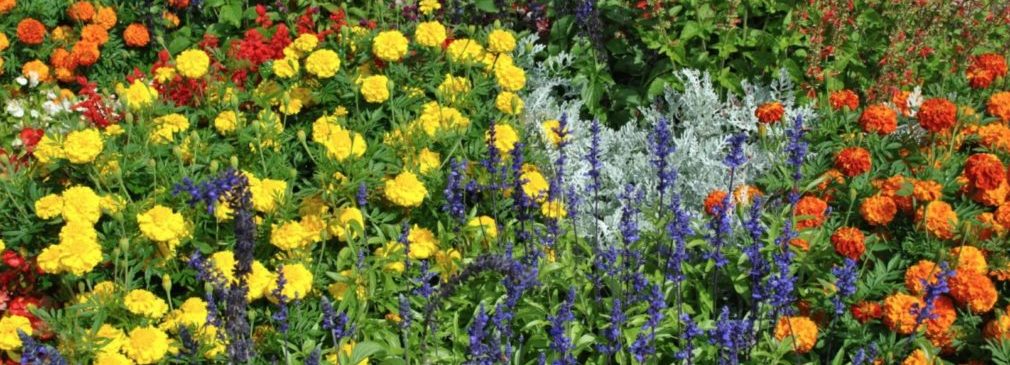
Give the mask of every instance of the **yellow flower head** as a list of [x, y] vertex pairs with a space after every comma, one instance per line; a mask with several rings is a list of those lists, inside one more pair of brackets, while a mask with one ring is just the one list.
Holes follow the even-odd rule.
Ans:
[[488, 36], [488, 50], [493, 53], [511, 53], [516, 46], [516, 39], [510, 32], [499, 29], [494, 29]]
[[567, 216], [567, 212], [565, 206], [563, 202], [559, 200], [552, 200], [543, 204], [541, 211], [544, 216], [548, 218], [557, 220], [563, 218]]
[[407, 54], [409, 41], [400, 31], [396, 30], [382, 31], [374, 38], [372, 48], [372, 53], [381, 60], [388, 62], [392, 62], [399, 61]]
[[284, 200], [285, 195], [287, 188], [287, 183], [281, 180], [267, 179], [260, 179], [250, 174], [246, 174], [249, 181], [249, 187], [252, 197], [253, 208], [259, 212], [270, 213], [277, 209], [278, 204]]
[[97, 350], [101, 353], [119, 353], [126, 341], [126, 335], [123, 331], [108, 324], [103, 324], [95, 334], [96, 342], [100, 342], [104, 344]]
[[93, 224], [97, 222], [101, 215], [101, 199], [90, 187], [78, 185], [65, 190], [62, 194], [62, 198], [64, 202], [73, 202], [73, 204], [64, 204], [62, 214], [65, 221], [70, 222], [78, 221]]
[[389, 201], [399, 206], [408, 208], [419, 206], [423, 201], [428, 192], [422, 182], [418, 179], [416, 175], [408, 171], [403, 171], [393, 179], [390, 179], [385, 182], [384, 194]]
[[210, 63], [210, 59], [207, 53], [202, 50], [196, 49], [191, 49], [183, 52], [176, 57], [176, 68], [180, 74], [188, 78], [195, 79], [203, 77], [208, 71]]
[[10, 351], [19, 349], [22, 344], [21, 340], [18, 334], [19, 330], [30, 336], [33, 333], [31, 323], [28, 318], [17, 315], [9, 315], [0, 319], [0, 349]]
[[296, 221], [289, 221], [272, 227], [270, 240], [271, 244], [283, 250], [291, 250], [304, 247], [312, 243], [312, 233], [305, 230], [303, 226]]
[[414, 35], [415, 41], [419, 44], [426, 47], [440, 47], [447, 38], [447, 32], [445, 27], [437, 21], [421, 22], [416, 27]]
[[64, 142], [64, 150], [67, 158], [71, 163], [78, 164], [84, 164], [93, 162], [97, 156], [101, 153], [104, 147], [104, 142], [101, 134], [97, 129], [90, 128], [84, 130], [71, 132], [67, 136]]
[[50, 219], [60, 215], [63, 213], [63, 200], [61, 196], [56, 194], [49, 194], [35, 201], [35, 209], [37, 217], [44, 219]]
[[47, 135], [43, 135], [37, 145], [33, 155], [40, 163], [47, 164], [54, 160], [60, 159], [65, 157], [65, 152], [61, 144]]
[[[286, 282], [281, 293], [289, 300], [297, 300], [305, 297], [312, 291], [313, 275], [304, 265], [298, 263], [285, 265], [280, 271], [284, 276]], [[267, 292], [272, 293], [277, 289], [276, 279], [269, 287]], [[276, 300], [277, 298], [270, 297], [271, 300]]]
[[182, 215], [173, 211], [169, 208], [157, 204], [156, 206], [137, 216], [139, 227], [144, 236], [153, 241], [163, 243], [170, 243], [172, 247], [181, 239], [188, 235], [186, 224]]
[[341, 65], [340, 59], [337, 53], [331, 50], [325, 49], [320, 49], [310, 54], [305, 62], [306, 71], [311, 74], [319, 78], [325, 79], [335, 76]]
[[410, 249], [408, 257], [419, 260], [427, 259], [433, 256], [438, 250], [438, 240], [435, 235], [431, 230], [414, 225], [408, 234], [408, 241], [410, 245]]
[[164, 143], [174, 141], [174, 134], [180, 132], [187, 130], [189, 127], [189, 121], [187, 117], [177, 113], [173, 113], [153, 119], [153, 129], [150, 137], [153, 143]]
[[225, 135], [229, 134], [233, 132], [237, 129], [239, 122], [239, 118], [238, 114], [234, 111], [230, 110], [226, 110], [218, 114], [214, 121], [214, 127], [220, 134]]
[[304, 53], [310, 52], [314, 50], [317, 46], [319, 41], [317, 36], [312, 34], [307, 33], [301, 35], [292, 42], [291, 46], [298, 51]]
[[161, 330], [151, 326], [134, 328], [130, 333], [128, 340], [123, 349], [127, 356], [138, 364], [152, 364], [157, 363], [163, 359], [169, 350], [169, 340], [167, 334]]
[[360, 134], [352, 132], [341, 127], [337, 122], [337, 118], [332, 116], [324, 116], [317, 119], [313, 126], [313, 131], [312, 136], [314, 141], [321, 144], [326, 148], [328, 157], [338, 161], [342, 161], [352, 156], [359, 157], [363, 155], [366, 150], [367, 145], [364, 139]]
[[459, 63], [474, 62], [482, 59], [484, 52], [484, 48], [477, 42], [470, 39], [463, 38], [454, 40], [446, 49], [446, 51], [451, 61]]
[[499, 93], [495, 101], [496, 108], [500, 111], [505, 114], [514, 116], [520, 114], [523, 110], [524, 104], [521, 98], [513, 92], [504, 91]]
[[435, 11], [441, 9], [441, 5], [440, 1], [436, 0], [420, 0], [418, 5], [418, 9], [421, 13], [425, 15], [429, 15]]
[[285, 79], [293, 77], [297, 75], [300, 67], [299, 61], [297, 57], [288, 56], [278, 60], [273, 61], [271, 68], [274, 75]]
[[498, 84], [503, 90], [507, 91], [516, 92], [522, 89], [525, 85], [526, 81], [525, 72], [519, 67], [512, 65], [506, 65], [495, 68], [495, 76]]
[[207, 303], [199, 297], [191, 297], [185, 301], [176, 309], [169, 313], [160, 327], [165, 330], [171, 332], [175, 331], [181, 326], [187, 327], [191, 329], [197, 329], [205, 325], [208, 314]]
[[498, 236], [497, 224], [493, 218], [488, 216], [481, 216], [470, 219], [467, 224], [467, 228], [475, 232], [479, 235], [492, 239]]
[[[346, 207], [340, 211], [337, 217], [337, 222], [329, 227], [330, 233], [338, 239], [345, 242], [349, 233], [352, 239], [357, 238], [357, 230], [364, 229], [364, 217], [360, 209], [353, 207]], [[357, 229], [353, 228], [353, 225], [358, 225]]]
[[127, 107], [131, 110], [140, 110], [153, 104], [159, 95], [157, 90], [138, 79], [133, 82], [125, 91], [125, 96]]
[[383, 75], [374, 75], [363, 78], [361, 81], [360, 91], [366, 101], [370, 103], [382, 103], [389, 99], [390, 95], [389, 86], [389, 81], [387, 77]]
[[[514, 128], [510, 125], [502, 123], [497, 123], [493, 124], [494, 138], [493, 144], [503, 156], [509, 155], [519, 141], [519, 137]], [[489, 140], [491, 137], [491, 131], [487, 131], [485, 140]]]

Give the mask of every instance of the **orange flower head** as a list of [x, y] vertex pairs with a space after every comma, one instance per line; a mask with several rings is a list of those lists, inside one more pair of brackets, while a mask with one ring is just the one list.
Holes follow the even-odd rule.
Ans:
[[949, 204], [943, 201], [937, 200], [929, 203], [923, 208], [921, 208], [917, 215], [917, 219], [923, 223], [927, 232], [941, 239], [948, 239], [952, 238], [958, 222], [958, 217]]
[[956, 259], [956, 264], [955, 269], [963, 271], [971, 271], [982, 274], [986, 274], [988, 271], [988, 265], [984, 253], [979, 249], [973, 246], [964, 245], [952, 248], [950, 251], [950, 255]]
[[115, 10], [110, 7], [100, 6], [97, 11], [95, 16], [93, 20], [93, 23], [101, 26], [108, 31], [116, 25], [117, 21], [117, 15]]
[[958, 304], [966, 306], [973, 312], [979, 314], [985, 313], [991, 310], [998, 298], [998, 294], [994, 284], [989, 277], [984, 274], [969, 270], [962, 270], [958, 269], [953, 276], [949, 280], [950, 294]]
[[885, 225], [891, 222], [894, 218], [897, 212], [897, 205], [892, 197], [881, 195], [876, 195], [864, 199], [861, 204], [859, 210], [861, 215], [865, 221], [873, 225]]
[[993, 53], [988, 53], [973, 57], [971, 61], [971, 66], [989, 71], [993, 76], [997, 78], [1005, 76], [1008, 71], [1007, 63], [1005, 57], [999, 54]]
[[899, 334], [906, 335], [913, 333], [916, 329], [916, 315], [912, 313], [914, 308], [922, 308], [925, 304], [921, 298], [902, 293], [897, 293], [885, 298], [883, 306], [883, 320], [885, 324], [890, 330]]
[[108, 40], [109, 36], [107, 30], [101, 26], [95, 24], [91, 24], [83, 27], [81, 32], [81, 36], [82, 40], [95, 43], [101, 45], [105, 44]]
[[816, 323], [806, 316], [781, 316], [776, 325], [774, 335], [777, 340], [782, 341], [787, 338], [792, 338], [792, 348], [797, 352], [801, 354], [809, 352], [817, 342], [818, 330]]
[[798, 201], [794, 210], [794, 214], [797, 219], [797, 229], [802, 230], [821, 226], [824, 222], [826, 218], [825, 216], [828, 206], [826, 202], [819, 198], [811, 196], [805, 196]]
[[73, 4], [67, 9], [68, 15], [71, 19], [76, 21], [83, 22], [90, 21], [94, 17], [95, 13], [95, 8], [90, 2], [86, 1], [80, 1]]
[[832, 92], [829, 96], [829, 103], [834, 110], [841, 110], [846, 107], [850, 110], [856, 110], [859, 106], [859, 96], [854, 91], [847, 89]]
[[853, 177], [870, 171], [872, 164], [872, 159], [869, 151], [861, 147], [849, 147], [840, 151], [836, 157], [834, 167], [849, 177]]
[[1010, 91], [1001, 91], [991, 95], [987, 103], [987, 112], [991, 115], [998, 118], [1005, 123], [1010, 121]]
[[906, 117], [911, 116], [911, 110], [908, 104], [908, 99], [911, 94], [909, 91], [897, 91], [892, 94], [891, 102], [895, 105], [899, 112]]
[[980, 68], [969, 67], [966, 72], [966, 77], [969, 83], [969, 86], [975, 89], [981, 89], [988, 88], [995, 79], [995, 75], [988, 70]]
[[727, 195], [726, 191], [718, 190], [714, 190], [708, 195], [704, 201], [705, 212], [710, 215], [716, 215], [719, 209], [723, 208], [723, 204], [726, 203]]
[[25, 18], [18, 23], [17, 28], [17, 36], [19, 41], [27, 45], [39, 45], [44, 41], [46, 34], [46, 29], [44, 24], [37, 20], [32, 18]]
[[75, 44], [71, 50], [71, 54], [76, 64], [83, 66], [90, 66], [97, 62], [97, 61], [100, 56], [100, 51], [97, 44], [85, 41], [82, 41]]
[[882, 307], [880, 303], [873, 301], [862, 301], [852, 306], [851, 311], [856, 320], [863, 324], [875, 319], [880, 319], [883, 315]]
[[8, 13], [11, 10], [16, 6], [16, 0], [0, 0], [0, 15]]
[[859, 119], [860, 126], [865, 133], [876, 133], [880, 135], [886, 135], [895, 131], [897, 127], [897, 112], [884, 104], [875, 104], [869, 106], [864, 110]]
[[844, 177], [845, 175], [840, 171], [833, 168], [826, 171], [821, 177], [821, 181], [818, 186], [818, 190], [825, 190], [832, 184], [842, 184], [845, 182]]
[[76, 68], [76, 64], [70, 52], [63, 48], [57, 48], [52, 51], [50, 58], [50, 63], [57, 68], [72, 69]]
[[921, 260], [906, 269], [904, 280], [906, 289], [913, 295], [922, 295], [925, 287], [926, 283], [932, 284], [936, 283], [937, 275], [940, 271], [940, 267], [930, 260]]
[[946, 296], [940, 296], [934, 303], [934, 307], [931, 313], [936, 317], [925, 320], [927, 336], [932, 337], [942, 338], [948, 331], [957, 318], [957, 313], [954, 305], [950, 298]]
[[933, 359], [921, 349], [916, 349], [904, 359], [901, 363], [901, 365], [933, 365]]
[[851, 227], [840, 227], [831, 235], [831, 241], [837, 254], [855, 260], [859, 260], [865, 251], [865, 237], [862, 231], [857, 228]]
[[997, 187], [1006, 180], [1006, 170], [999, 158], [995, 155], [986, 153], [980, 153], [969, 156], [966, 161], [964, 169], [964, 174], [968, 179], [974, 188], [986, 190], [998, 188]]
[[979, 240], [984, 241], [996, 236], [1002, 236], [1006, 233], [1007, 228], [997, 221], [995, 213], [991, 212], [983, 212], [976, 215], [976, 220], [979, 224], [973, 228], [975, 228], [974, 232], [976, 233]]
[[132, 47], [143, 47], [149, 45], [150, 37], [147, 27], [140, 23], [132, 23], [124, 30], [124, 40], [126, 45]]
[[1005, 203], [1000, 205], [993, 214], [993, 220], [1005, 229], [1010, 229], [1010, 203]]
[[40, 81], [45, 82], [51, 80], [50, 69], [45, 63], [39, 60], [34, 60], [24, 64], [22, 67], [22, 75], [27, 78], [32, 78], [32, 75]]
[[762, 191], [755, 186], [751, 185], [743, 184], [733, 191], [734, 200], [737, 204], [744, 205], [749, 205], [755, 198], [760, 197], [764, 195]]
[[981, 144], [987, 148], [1004, 152], [1010, 152], [1010, 128], [1002, 124], [997, 123], [993, 123], [980, 127], [977, 133], [979, 137]]
[[806, 239], [802, 238], [794, 238], [789, 241], [789, 245], [798, 249], [805, 252], [810, 250], [809, 249], [809, 243]]
[[771, 124], [778, 122], [783, 118], [785, 111], [784, 107], [781, 102], [775, 101], [763, 104], [757, 107], [755, 111], [755, 115], [760, 123]]
[[932, 98], [924, 101], [921, 106], [917, 116], [920, 126], [930, 132], [935, 133], [946, 131], [956, 124], [957, 108], [955, 104], [944, 98]]
[[1005, 203], [1008, 197], [1008, 192], [1010, 192], [1010, 185], [1007, 181], [1003, 181], [994, 189], [985, 190], [979, 189], [975, 189], [971, 197], [975, 201], [981, 204], [992, 207], [997, 207]]
[[998, 340], [1006, 340], [1010, 339], [1010, 307], [1008, 311], [998, 316], [986, 324], [984, 328], [983, 333], [986, 338]]
[[942, 185], [935, 181], [931, 180], [913, 180], [913, 195], [915, 199], [921, 202], [926, 202], [938, 200], [942, 197]]

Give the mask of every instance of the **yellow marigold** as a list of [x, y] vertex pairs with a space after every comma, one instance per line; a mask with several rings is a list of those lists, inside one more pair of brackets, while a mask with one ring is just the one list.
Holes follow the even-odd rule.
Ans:
[[38, 60], [33, 60], [25, 63], [22, 67], [22, 75], [29, 79], [37, 80], [41, 82], [45, 82], [51, 80], [50, 69], [44, 62]]
[[33, 333], [31, 323], [28, 318], [18, 315], [9, 315], [0, 319], [0, 349], [8, 351], [19, 350], [22, 344], [18, 331], [22, 332], [29, 336]]
[[123, 302], [126, 309], [132, 313], [154, 319], [160, 319], [168, 310], [168, 306], [165, 301], [149, 291], [142, 289], [136, 289], [131, 291], [124, 297]]
[[1010, 122], [1010, 92], [1006, 91], [994, 93], [988, 100], [987, 105], [987, 110], [989, 114], [1000, 119], [1003, 123]]
[[418, 4], [418, 9], [422, 14], [427, 15], [431, 14], [436, 10], [438, 10], [442, 8], [440, 1], [436, 0], [420, 0]]
[[174, 67], [170, 67], [166, 66], [167, 67], [160, 67], [155, 71], [153, 76], [155, 81], [162, 83], [166, 83], [172, 81], [176, 75], [176, 70]]
[[426, 47], [439, 47], [443, 44], [447, 37], [447, 32], [445, 27], [437, 21], [430, 21], [428, 22], [422, 22], [417, 25], [414, 35], [415, 41], [419, 44]]
[[387, 77], [383, 75], [372, 75], [361, 80], [360, 91], [367, 102], [372, 103], [382, 103], [389, 99], [390, 95], [389, 88], [389, 81]]
[[[365, 221], [361, 210], [355, 207], [347, 207], [340, 210], [340, 211], [335, 222], [329, 226], [329, 232], [335, 237], [342, 241], [346, 241], [349, 234], [350, 234], [352, 239], [358, 236], [357, 231], [365, 228]], [[359, 228], [353, 228], [355, 224]]]
[[[289, 300], [297, 300], [305, 297], [312, 291], [313, 275], [304, 265], [298, 263], [294, 264], [284, 265], [280, 271], [283, 275], [286, 282], [281, 293]], [[268, 287], [268, 292], [273, 293], [277, 288], [276, 281]], [[271, 297], [270, 300], [276, 300], [276, 298]]]
[[993, 306], [998, 299], [998, 294], [994, 284], [989, 277], [982, 273], [968, 270], [957, 269], [949, 281], [950, 294], [959, 304], [967, 306], [971, 311], [978, 314], [985, 313], [991, 310]]
[[4, 33], [0, 33], [0, 51], [6, 50], [9, 47], [10, 43], [9, 38]]
[[211, 255], [210, 258], [214, 268], [228, 283], [235, 283], [237, 279], [234, 274], [234, 267], [236, 262], [237, 262], [232, 251], [219, 251]]
[[894, 332], [905, 335], [910, 334], [916, 330], [916, 315], [913, 314], [913, 307], [922, 308], [924, 304], [923, 299], [902, 293], [897, 293], [885, 298], [884, 302], [883, 315], [884, 323]]
[[398, 30], [390, 30], [381, 32], [373, 39], [372, 52], [375, 56], [384, 61], [391, 62], [399, 61], [407, 54], [409, 42], [407, 38]]
[[163, 322], [159, 327], [169, 332], [177, 331], [179, 326], [183, 326], [192, 329], [196, 329], [202, 327], [206, 322], [208, 314], [207, 303], [199, 297], [190, 297], [183, 304], [168, 314]]
[[428, 192], [422, 182], [418, 179], [416, 175], [408, 171], [403, 171], [394, 178], [386, 180], [384, 192], [386, 198], [391, 202], [399, 206], [408, 208], [420, 206]]
[[987, 261], [982, 251], [976, 247], [964, 245], [952, 248], [950, 251], [950, 255], [956, 260], [956, 264], [954, 267], [959, 270], [973, 271], [982, 274], [986, 274], [989, 270]]
[[443, 99], [449, 103], [454, 103], [460, 99], [464, 95], [471, 91], [472, 87], [470, 80], [464, 76], [454, 76], [450, 74], [445, 74], [444, 79], [437, 89]]
[[110, 7], [99, 6], [95, 15], [93, 19], [93, 23], [101, 26], [105, 29], [108, 30], [112, 28], [116, 25], [118, 19], [115, 10]]
[[335, 76], [341, 65], [340, 59], [337, 53], [328, 49], [321, 49], [313, 52], [305, 59], [305, 67], [307, 72], [319, 78], [326, 79]]
[[196, 79], [203, 77], [208, 71], [210, 63], [210, 59], [208, 55], [205, 51], [198, 49], [190, 49], [183, 52], [176, 57], [176, 68], [179, 73], [187, 78]]
[[259, 261], [253, 261], [252, 268], [248, 278], [249, 291], [246, 298], [251, 302], [257, 299], [265, 297], [268, 293], [269, 286], [277, 281], [275, 275], [271, 272]]
[[470, 219], [467, 223], [467, 228], [485, 237], [493, 239], [498, 236], [497, 224], [493, 218], [488, 216], [480, 216]]
[[780, 341], [790, 337], [792, 340], [793, 349], [800, 354], [809, 352], [817, 342], [818, 331], [818, 327], [810, 318], [803, 316], [782, 316], [777, 322], [774, 334], [776, 339]]
[[501, 29], [495, 29], [488, 34], [488, 51], [498, 54], [503, 53], [511, 53], [516, 46], [516, 40], [512, 33]]
[[291, 250], [304, 247], [311, 243], [311, 232], [307, 232], [302, 225], [295, 221], [289, 221], [272, 227], [270, 239], [271, 244], [283, 250]]
[[524, 105], [523, 100], [517, 95], [514, 93], [505, 91], [498, 94], [495, 102], [496, 108], [504, 114], [513, 115], [513, 116], [522, 113]]
[[134, 365], [133, 361], [124, 355], [119, 353], [111, 352], [102, 352], [97, 354], [93, 363], [93, 365]]
[[293, 47], [300, 52], [307, 53], [312, 51], [318, 46], [319, 39], [315, 34], [306, 33], [301, 35], [297, 38], [291, 43], [291, 47]]
[[158, 242], [176, 242], [187, 235], [187, 229], [183, 216], [179, 213], [174, 212], [169, 208], [161, 205], [157, 205], [143, 213], [136, 215], [140, 230], [148, 239]]
[[249, 189], [252, 196], [252, 202], [254, 210], [264, 213], [272, 213], [284, 199], [288, 184], [284, 181], [265, 178], [266, 179], [260, 179], [250, 174], [246, 174], [249, 181]]
[[423, 148], [418, 154], [415, 159], [418, 171], [423, 175], [425, 175], [437, 169], [441, 163], [441, 157], [439, 153], [432, 151], [427, 148]]
[[101, 353], [118, 353], [124, 345], [127, 339], [126, 335], [123, 331], [108, 324], [103, 324], [97, 331], [94, 336], [98, 342], [105, 343], [97, 350]]
[[326, 149], [328, 157], [337, 161], [342, 161], [350, 157], [361, 157], [367, 149], [367, 144], [363, 137], [359, 134], [345, 129], [336, 123], [337, 118], [330, 116], [324, 116], [317, 119], [313, 126], [313, 132], [312, 136], [314, 141], [323, 145]]
[[232, 133], [237, 129], [239, 122], [239, 116], [235, 111], [227, 110], [218, 114], [214, 121], [214, 127], [220, 134], [225, 135]]
[[485, 136], [486, 141], [490, 140], [492, 132], [494, 138], [493, 145], [497, 148], [499, 153], [503, 156], [507, 156], [511, 153], [515, 146], [519, 141], [519, 136], [515, 129], [511, 125], [502, 123], [495, 123]]
[[169, 351], [169, 340], [167, 334], [161, 330], [151, 326], [134, 328], [130, 333], [128, 340], [123, 349], [128, 356], [138, 364], [152, 364], [160, 362]]
[[271, 67], [273, 74], [281, 78], [290, 78], [296, 76], [298, 73], [300, 66], [299, 60], [295, 57], [285, 57], [278, 60], [274, 60]]
[[932, 359], [921, 349], [916, 349], [910, 354], [902, 361], [901, 365], [929, 365], [933, 364]]
[[329, 285], [328, 290], [333, 298], [340, 300], [344, 298], [351, 284], [355, 286], [355, 293], [358, 299], [364, 299], [366, 295], [366, 288], [367, 284], [365, 280], [361, 275], [356, 275], [352, 270], [344, 270], [340, 272], [337, 280]]
[[126, 90], [125, 97], [128, 108], [132, 110], [140, 110], [149, 106], [152, 105], [159, 95], [157, 90], [138, 79], [133, 82]]
[[62, 146], [58, 141], [54, 140], [47, 135], [43, 135], [37, 145], [33, 155], [40, 163], [45, 164], [55, 160], [60, 159], [65, 157], [65, 152], [62, 147]]
[[508, 65], [496, 68], [495, 75], [498, 85], [505, 91], [517, 92], [525, 86], [526, 80], [525, 72], [520, 68], [513, 65]]
[[942, 239], [948, 239], [952, 238], [958, 222], [958, 218], [956, 214], [948, 203], [939, 200], [928, 203], [916, 216], [924, 223], [926, 231]]
[[478, 42], [470, 39], [463, 38], [453, 40], [446, 49], [446, 53], [448, 54], [450, 61], [462, 63], [479, 61], [483, 57], [484, 49]]
[[34, 204], [36, 216], [43, 219], [50, 219], [60, 215], [63, 213], [63, 207], [64, 203], [62, 197], [56, 194], [49, 194], [37, 200]]
[[101, 247], [97, 240], [97, 233], [92, 226], [83, 223], [72, 223], [64, 227], [67, 228], [77, 226], [74, 230], [78, 232], [64, 235], [61, 231], [61, 241], [57, 250], [60, 255], [59, 260], [59, 271], [69, 272], [75, 275], [80, 276], [92, 271], [103, 259]]
[[552, 200], [542, 204], [541, 211], [544, 216], [551, 219], [559, 219], [567, 217], [567, 212], [565, 206], [563, 202], [559, 200]]
[[445, 275], [450, 276], [454, 275], [458, 268], [458, 264], [462, 257], [460, 251], [450, 248], [436, 252], [435, 261], [439, 271], [440, 272]]
[[82, 222], [90, 224], [96, 223], [99, 219], [101, 215], [100, 197], [90, 187], [77, 185], [66, 190], [62, 193], [63, 202], [73, 202], [73, 204], [64, 204], [62, 213], [64, 221], [71, 222]]
[[189, 121], [187, 117], [177, 113], [173, 113], [153, 119], [153, 123], [154, 123], [150, 138], [155, 143], [164, 143], [174, 141], [174, 133], [181, 132], [187, 130], [189, 127]]
[[75, 131], [68, 134], [64, 142], [64, 148], [67, 158], [71, 163], [78, 164], [84, 164], [93, 162], [96, 157], [100, 154], [104, 147], [104, 143], [100, 132], [92, 128], [79, 131]]
[[412, 259], [423, 260], [431, 257], [439, 250], [438, 240], [435, 235], [431, 230], [414, 225], [408, 234], [408, 241], [410, 245], [410, 250], [408, 256]]
[[549, 184], [545, 177], [534, 167], [530, 164], [531, 168], [524, 167], [520, 177], [524, 182], [522, 186], [523, 192], [530, 198], [538, 201], [542, 201], [546, 199], [546, 195], [549, 188]]

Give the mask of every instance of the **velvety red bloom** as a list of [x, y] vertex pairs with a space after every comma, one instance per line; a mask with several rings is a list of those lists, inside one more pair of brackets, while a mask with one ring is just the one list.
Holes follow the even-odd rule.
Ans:
[[44, 130], [35, 128], [25, 127], [19, 132], [19, 137], [26, 151], [29, 153], [33, 152], [35, 147], [43, 136], [44, 134]]
[[103, 128], [111, 124], [117, 123], [122, 118], [113, 109], [104, 103], [102, 95], [97, 92], [97, 83], [91, 83], [84, 77], [78, 77], [78, 83], [82, 86], [78, 94], [85, 99], [74, 106], [73, 109], [83, 109], [82, 115], [97, 127]]
[[318, 7], [314, 7], [310, 6], [299, 17], [296, 23], [296, 30], [299, 35], [304, 34], [316, 34], [316, 24], [313, 15], [318, 12]]

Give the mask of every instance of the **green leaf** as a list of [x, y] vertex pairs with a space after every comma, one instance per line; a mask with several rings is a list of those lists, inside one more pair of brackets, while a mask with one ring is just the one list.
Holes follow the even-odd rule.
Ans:
[[383, 350], [384, 348], [380, 345], [378, 343], [365, 341], [367, 342], [363, 342], [357, 343], [354, 347], [350, 357], [350, 364], [357, 364], [363, 361], [371, 355]]
[[227, 5], [222, 8], [220, 15], [221, 20], [225, 23], [229, 24], [237, 28], [241, 26], [242, 16], [242, 3], [233, 3]]
[[474, 3], [477, 8], [482, 11], [490, 13], [496, 13], [499, 11], [495, 5], [493, 0], [476, 0]]

